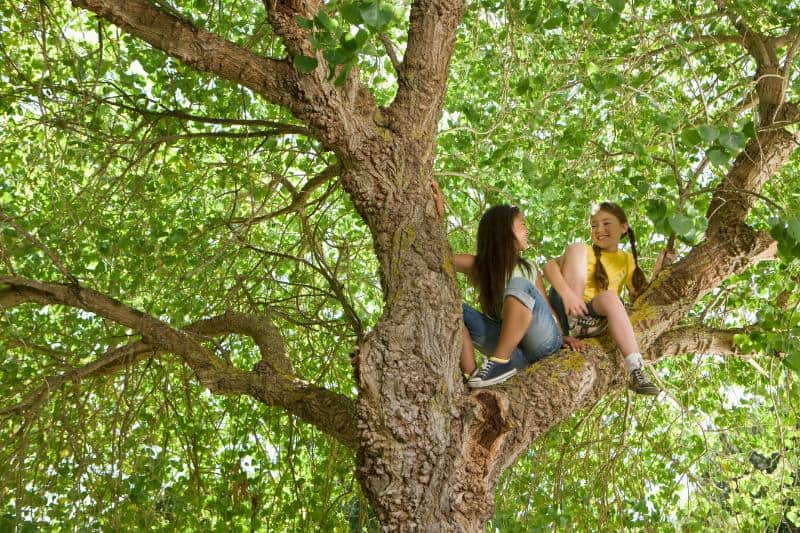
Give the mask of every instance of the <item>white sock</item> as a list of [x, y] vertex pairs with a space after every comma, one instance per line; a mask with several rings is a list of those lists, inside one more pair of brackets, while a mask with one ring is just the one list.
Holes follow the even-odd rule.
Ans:
[[634, 352], [624, 357], [624, 365], [627, 371], [630, 372], [636, 369], [642, 368], [644, 364], [643, 358], [639, 352]]

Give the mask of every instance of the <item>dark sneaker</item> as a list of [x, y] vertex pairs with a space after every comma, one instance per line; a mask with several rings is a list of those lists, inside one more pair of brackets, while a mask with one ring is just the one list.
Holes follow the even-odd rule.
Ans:
[[472, 377], [476, 376], [480, 369], [476, 369], [472, 374], [467, 373], [462, 371], [462, 384], [466, 385]]
[[631, 371], [630, 376], [631, 377], [629, 387], [631, 390], [638, 394], [647, 395], [657, 395], [660, 393], [660, 389], [649, 380], [643, 368], [639, 368]]
[[583, 338], [596, 337], [605, 333], [608, 328], [608, 322], [605, 317], [589, 316], [588, 315], [570, 319], [570, 335], [576, 338]]
[[468, 386], [474, 388], [486, 387], [504, 382], [516, 373], [517, 369], [513, 367], [510, 360], [505, 361], [498, 359], [490, 358], [485, 361], [483, 366], [468, 382]]

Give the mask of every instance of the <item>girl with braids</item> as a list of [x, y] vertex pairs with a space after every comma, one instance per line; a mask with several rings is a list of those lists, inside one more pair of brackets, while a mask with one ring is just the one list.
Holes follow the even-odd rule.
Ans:
[[[661, 391], [650, 382], [643, 369], [644, 362], [629, 318], [620, 296], [624, 285], [633, 299], [644, 290], [647, 280], [639, 266], [634, 233], [622, 208], [614, 203], [604, 201], [590, 219], [592, 246], [582, 243], [571, 244], [562, 256], [547, 263], [544, 268], [544, 274], [552, 286], [550, 300], [559, 317], [562, 330], [580, 338], [599, 336], [608, 330], [623, 356], [626, 369], [631, 375], [631, 389], [638, 394], [656, 395]], [[626, 237], [631, 243], [631, 253], [619, 249], [620, 240]], [[664, 255], [657, 261], [655, 274], [659, 269]]]

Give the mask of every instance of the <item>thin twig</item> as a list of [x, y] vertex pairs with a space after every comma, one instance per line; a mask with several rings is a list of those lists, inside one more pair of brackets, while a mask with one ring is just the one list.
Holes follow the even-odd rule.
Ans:
[[0, 210], [0, 222], [4, 222], [12, 227], [21, 234], [28, 240], [43, 251], [65, 278], [78, 285], [78, 280], [64, 265], [59, 258], [56, 253], [43, 243], [36, 237], [27, 231], [22, 227], [11, 217]]
[[391, 41], [385, 33], [380, 33], [379, 38], [383, 44], [389, 57], [395, 71], [399, 75], [401, 72], [401, 64], [396, 54], [393, 43]]

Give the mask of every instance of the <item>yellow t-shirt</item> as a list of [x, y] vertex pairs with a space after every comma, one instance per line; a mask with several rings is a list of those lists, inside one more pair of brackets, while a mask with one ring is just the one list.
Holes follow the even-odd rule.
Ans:
[[[619, 295], [622, 291], [623, 285], [627, 287], [630, 292], [633, 288], [633, 284], [632, 280], [635, 269], [635, 262], [632, 254], [619, 249], [615, 252], [601, 252], [600, 260], [606, 271], [608, 278], [608, 289], [615, 292]], [[596, 259], [594, 251], [592, 247], [587, 245], [587, 280], [583, 296], [583, 300], [588, 302], [599, 294], [600, 290], [596, 282], [595, 275]]]

